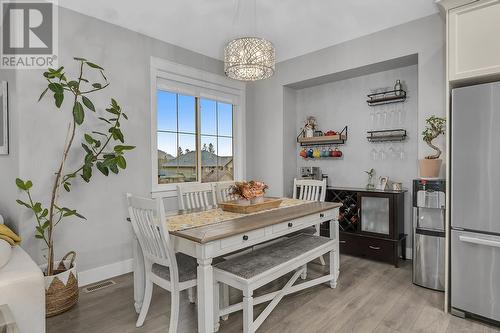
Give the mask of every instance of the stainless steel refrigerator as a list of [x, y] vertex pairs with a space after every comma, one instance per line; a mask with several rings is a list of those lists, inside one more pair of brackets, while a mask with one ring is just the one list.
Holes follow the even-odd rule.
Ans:
[[500, 82], [496, 82], [454, 89], [452, 93], [451, 136], [451, 291], [452, 313], [459, 315], [469, 314], [500, 322]]

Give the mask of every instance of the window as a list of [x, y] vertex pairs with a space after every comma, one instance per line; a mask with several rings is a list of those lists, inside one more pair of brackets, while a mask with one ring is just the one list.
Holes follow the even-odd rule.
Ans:
[[165, 184], [185, 182], [213, 182], [234, 179], [233, 156], [233, 116], [234, 108], [232, 104], [211, 99], [192, 96], [158, 89], [156, 93], [157, 113], [157, 140], [158, 184]]
[[151, 56], [151, 95], [151, 180], [153, 197], [177, 197], [176, 184], [186, 182], [211, 182], [245, 178], [245, 88], [245, 83], [229, 79], [222, 75], [175, 63]]

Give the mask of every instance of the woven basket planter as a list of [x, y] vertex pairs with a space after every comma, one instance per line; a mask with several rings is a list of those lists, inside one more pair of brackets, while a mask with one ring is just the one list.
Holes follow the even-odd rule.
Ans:
[[[62, 313], [70, 309], [77, 303], [79, 294], [77, 274], [76, 267], [74, 263], [76, 253], [72, 251], [65, 256], [63, 258], [54, 270], [54, 275], [45, 277], [46, 309], [46, 317], [51, 317]], [[46, 271], [46, 265], [41, 267], [43, 271]], [[73, 258], [68, 259], [69, 255]]]

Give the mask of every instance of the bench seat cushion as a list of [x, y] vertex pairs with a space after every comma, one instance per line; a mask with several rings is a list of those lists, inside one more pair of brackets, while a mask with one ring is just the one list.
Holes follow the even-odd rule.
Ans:
[[216, 268], [230, 273], [245, 279], [249, 279], [262, 273], [274, 267], [287, 262], [302, 255], [307, 252], [319, 247], [331, 241], [329, 238], [307, 234], [301, 234], [248, 253], [225, 261], [214, 266]]

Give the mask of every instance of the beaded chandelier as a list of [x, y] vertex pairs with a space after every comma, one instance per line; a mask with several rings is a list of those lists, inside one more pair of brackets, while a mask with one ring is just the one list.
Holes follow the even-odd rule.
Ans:
[[229, 42], [225, 48], [224, 53], [224, 70], [227, 77], [234, 79], [244, 81], [255, 81], [265, 79], [270, 77], [274, 74], [275, 68], [275, 50], [272, 43], [262, 38], [254, 37], [244, 37], [235, 39]]

